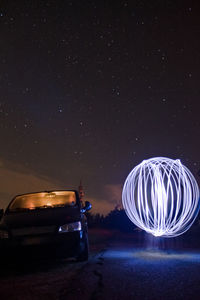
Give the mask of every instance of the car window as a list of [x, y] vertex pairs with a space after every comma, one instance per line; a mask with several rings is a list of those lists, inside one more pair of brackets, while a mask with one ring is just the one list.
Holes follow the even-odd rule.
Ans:
[[76, 203], [76, 195], [74, 191], [56, 191], [52, 192], [47, 192], [35, 193], [18, 196], [15, 198], [9, 207], [9, 211], [24, 210], [32, 210], [36, 209], [60, 207], [69, 206], [74, 206]]

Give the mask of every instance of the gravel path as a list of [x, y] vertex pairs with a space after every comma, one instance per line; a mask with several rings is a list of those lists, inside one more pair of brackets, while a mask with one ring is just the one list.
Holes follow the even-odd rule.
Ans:
[[105, 299], [113, 300], [130, 299], [168, 300], [179, 299], [200, 299], [200, 251], [184, 250], [159, 250], [153, 247], [149, 248], [135, 247], [134, 243], [129, 240], [119, 238], [97, 246], [92, 246], [92, 250], [89, 262], [77, 263], [72, 260], [42, 261], [30, 261], [25, 264], [8, 265], [7, 267], [1, 268], [0, 277], [0, 299], [19, 299], [32, 300], [39, 299], [43, 300], [48, 299], [71, 300], [88, 299], [92, 300]]

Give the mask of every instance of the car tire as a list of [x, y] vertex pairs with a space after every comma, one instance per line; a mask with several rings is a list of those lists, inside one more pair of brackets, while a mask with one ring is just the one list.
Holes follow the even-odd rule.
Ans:
[[81, 242], [80, 245], [79, 249], [79, 253], [77, 257], [77, 261], [81, 262], [82, 261], [87, 261], [89, 256], [89, 248], [88, 237], [87, 233], [83, 233], [83, 237]]

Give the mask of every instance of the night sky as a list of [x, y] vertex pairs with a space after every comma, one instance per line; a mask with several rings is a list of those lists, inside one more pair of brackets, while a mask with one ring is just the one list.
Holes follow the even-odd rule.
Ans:
[[200, 123], [200, 75], [200, 1], [168, 1], [164, 0], [140, 1], [102, 1], [77, 0], [71, 1], [6, 0], [0, 2], [0, 188], [0, 206], [4, 207], [15, 194], [55, 188], [77, 188], [81, 178], [86, 192], [85, 200], [91, 200], [94, 212], [106, 213], [121, 201], [121, 187], [130, 170], [143, 159], [155, 156], [166, 156], [172, 158], [178, 158], [196, 175], [200, 167], [200, 141], [199, 137]]

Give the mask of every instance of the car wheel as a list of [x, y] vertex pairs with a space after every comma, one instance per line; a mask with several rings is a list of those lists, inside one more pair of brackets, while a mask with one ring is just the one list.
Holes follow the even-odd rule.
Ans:
[[83, 237], [81, 243], [80, 241], [79, 253], [77, 257], [77, 261], [87, 261], [89, 256], [89, 251], [88, 236], [86, 233], [83, 233]]

